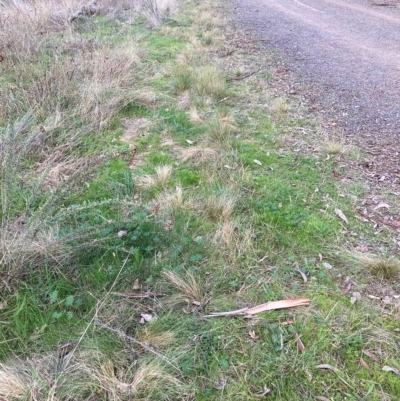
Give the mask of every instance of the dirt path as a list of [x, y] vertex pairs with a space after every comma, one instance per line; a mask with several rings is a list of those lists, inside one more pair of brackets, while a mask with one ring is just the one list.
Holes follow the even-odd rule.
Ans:
[[268, 48], [277, 50], [282, 54], [288, 68], [295, 74], [297, 88], [293, 88], [293, 93], [306, 85], [308, 96], [315, 111], [325, 114], [329, 119], [333, 119], [338, 126], [359, 145], [373, 154], [381, 167], [390, 170], [387, 174], [400, 174], [400, 67], [400, 3], [392, 0], [231, 0], [237, 22], [265, 40]]

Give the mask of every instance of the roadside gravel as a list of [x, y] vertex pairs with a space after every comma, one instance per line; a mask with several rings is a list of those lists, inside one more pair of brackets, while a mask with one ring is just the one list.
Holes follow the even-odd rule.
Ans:
[[352, 142], [364, 150], [369, 157], [366, 168], [378, 180], [385, 180], [400, 189], [400, 13], [399, 2], [391, 0], [370, 1], [366, 0], [355, 0], [349, 1], [329, 0], [230, 0], [236, 23], [256, 37], [263, 39], [267, 49], [275, 51], [292, 78], [287, 95], [300, 93], [308, 99], [309, 113], [321, 115], [325, 121], [329, 121], [330, 127], [343, 133]]

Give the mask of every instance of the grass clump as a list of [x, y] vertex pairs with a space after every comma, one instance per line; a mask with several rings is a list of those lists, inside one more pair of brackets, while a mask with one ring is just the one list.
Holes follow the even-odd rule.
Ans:
[[[0, 366], [0, 395], [9, 399], [49, 399], [50, 397], [65, 400], [84, 399], [89, 396], [112, 398], [120, 401], [132, 399], [132, 396], [139, 398], [146, 397], [156, 397], [161, 400], [166, 400], [181, 393], [184, 387], [179, 381], [167, 372], [165, 368], [155, 362], [142, 363], [139, 367], [134, 363], [129, 363], [126, 354], [115, 355], [112, 360], [105, 354], [95, 349], [74, 351], [74, 344], [69, 344], [72, 348], [72, 353], [63, 355], [62, 349], [57, 353], [38, 356], [32, 359], [22, 360], [16, 359]], [[123, 366], [128, 362], [128, 367]]]
[[323, 147], [325, 152], [330, 155], [338, 155], [344, 152], [344, 147], [343, 143], [335, 141], [329, 141], [325, 143]]
[[194, 73], [194, 81], [193, 88], [196, 95], [203, 96], [208, 96], [213, 98], [218, 99], [222, 98], [225, 94], [226, 86], [226, 82], [221, 73], [216, 67], [210, 66], [203, 66], [196, 69]]
[[147, 175], [143, 176], [138, 179], [137, 184], [142, 187], [147, 189], [159, 185], [165, 188], [169, 183], [172, 171], [172, 166], [166, 165], [162, 165], [164, 166], [159, 166], [155, 167], [155, 175], [151, 176], [152, 175]]
[[189, 272], [185, 272], [184, 274], [180, 275], [172, 271], [164, 271], [164, 276], [169, 282], [179, 293], [174, 297], [175, 302], [180, 303], [184, 303], [190, 305], [200, 305], [204, 300], [204, 294], [198, 279], [193, 274]]
[[396, 258], [394, 256], [390, 257], [386, 257], [356, 252], [352, 252], [350, 253], [346, 253], [346, 257], [350, 262], [355, 264], [356, 266], [364, 271], [367, 271], [380, 279], [390, 280], [394, 279], [398, 277], [400, 273], [400, 261]]

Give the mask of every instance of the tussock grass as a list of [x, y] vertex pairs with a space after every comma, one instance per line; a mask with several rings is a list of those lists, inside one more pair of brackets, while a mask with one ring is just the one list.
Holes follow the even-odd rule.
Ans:
[[235, 196], [227, 193], [220, 195], [213, 194], [206, 198], [204, 202], [204, 213], [206, 217], [214, 221], [218, 221], [220, 220], [225, 221], [230, 219], [233, 213], [236, 201]]
[[188, 114], [190, 121], [191, 121], [198, 124], [203, 123], [203, 119], [201, 118], [197, 109], [195, 106], [192, 106], [189, 111]]
[[216, 243], [221, 243], [229, 247], [234, 243], [235, 226], [235, 222], [233, 220], [229, 219], [224, 219], [220, 224], [218, 227], [213, 240], [215, 244]]
[[181, 152], [181, 157], [183, 161], [187, 161], [190, 160], [196, 163], [202, 163], [211, 162], [217, 160], [218, 156], [218, 152], [214, 149], [205, 147], [206, 148], [196, 147], [191, 147], [189, 148], [183, 149]]
[[343, 143], [335, 141], [329, 141], [323, 144], [323, 150], [327, 153], [331, 155], [338, 155], [344, 152], [345, 148]]
[[175, 340], [174, 333], [170, 331], [159, 331], [154, 328], [154, 325], [150, 324], [144, 327], [137, 335], [137, 339], [142, 342], [156, 349], [159, 348], [164, 347], [169, 345]]
[[193, 89], [196, 94], [200, 96], [209, 96], [216, 99], [220, 99], [224, 96], [226, 88], [226, 82], [220, 71], [216, 67], [210, 66], [205, 66], [199, 67], [194, 71], [194, 80]]
[[16, 359], [0, 365], [0, 396], [10, 399], [30, 399], [34, 400], [55, 399], [69, 400], [84, 399], [88, 394], [106, 397], [122, 401], [134, 398], [151, 397], [160, 397], [157, 399], [168, 399], [181, 393], [184, 388], [181, 382], [172, 376], [158, 362], [143, 363], [139, 366], [129, 363], [124, 354], [114, 355], [113, 361], [97, 350], [78, 351], [64, 357], [52, 354], [39, 355], [27, 360]]
[[178, 303], [195, 304], [201, 303], [204, 299], [204, 293], [199, 281], [199, 278], [195, 277], [191, 272], [185, 272], [184, 274], [180, 275], [172, 271], [164, 271], [164, 276], [168, 281], [178, 292], [174, 297], [174, 302]]
[[186, 92], [190, 90], [192, 86], [194, 81], [193, 72], [193, 67], [189, 64], [189, 60], [185, 56], [184, 54], [181, 54], [176, 63], [174, 63], [172, 67], [169, 67], [169, 72], [173, 78], [172, 83], [173, 88], [175, 94], [181, 94]]
[[279, 117], [281, 117], [285, 115], [289, 112], [290, 108], [290, 106], [287, 100], [281, 97], [277, 97], [279, 98], [274, 99], [271, 105], [271, 108], [274, 113]]
[[172, 166], [165, 165], [163, 166], [159, 166], [155, 167], [155, 175], [146, 175], [141, 177], [137, 180], [137, 184], [141, 187], [149, 189], [155, 186], [160, 185], [165, 188], [169, 183], [172, 171]]
[[208, 122], [209, 132], [210, 139], [214, 142], [223, 144], [230, 141], [232, 134], [236, 129], [234, 122], [234, 118], [230, 114], [225, 111], [219, 111], [212, 120]]
[[[36, 152], [38, 145], [45, 141], [46, 133], [36, 129], [33, 125], [33, 118], [30, 114], [21, 120], [9, 125], [1, 131], [0, 144], [2, 151], [0, 155], [1, 211], [0, 261], [3, 268], [12, 276], [17, 276], [28, 268], [42, 268], [45, 263], [61, 266], [86, 247], [92, 247], [101, 226], [94, 226], [68, 233], [62, 233], [65, 226], [66, 219], [74, 214], [75, 210], [66, 208], [63, 203], [68, 196], [70, 191], [80, 190], [82, 181], [88, 178], [98, 166], [104, 162], [104, 158], [86, 158], [69, 163], [63, 162], [56, 164], [58, 160], [49, 155], [48, 159], [43, 162], [38, 174], [34, 178], [29, 170], [24, 168], [24, 162]], [[30, 199], [43, 199], [39, 206], [22, 209], [18, 207], [18, 199], [24, 195], [24, 191], [17, 185], [20, 180], [26, 181], [26, 189], [30, 191], [24, 196], [30, 196]], [[64, 148], [60, 146], [55, 154], [57, 158], [67, 160], [64, 152], [70, 150], [71, 145]], [[90, 206], [85, 204], [86, 209], [100, 207], [99, 203]], [[110, 205], [116, 201], [112, 200], [101, 203]], [[64, 170], [64, 175], [59, 178], [60, 170]], [[80, 242], [79, 248], [72, 245]], [[25, 202], [30, 202], [28, 197]]]
[[177, 186], [174, 191], [164, 191], [158, 195], [157, 200], [160, 206], [160, 211], [168, 214], [169, 213], [173, 215], [180, 211], [190, 210], [193, 207], [192, 202], [188, 197], [188, 196], [184, 194], [182, 187]]
[[391, 280], [399, 276], [400, 272], [400, 261], [393, 256], [389, 257], [386, 257], [362, 253], [356, 252], [346, 252], [344, 256], [347, 261], [356, 265], [356, 266], [364, 271], [367, 271], [373, 275], [381, 279]]

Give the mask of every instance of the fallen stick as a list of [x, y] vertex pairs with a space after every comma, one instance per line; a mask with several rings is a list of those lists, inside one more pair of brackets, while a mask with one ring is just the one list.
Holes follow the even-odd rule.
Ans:
[[163, 297], [167, 295], [163, 293], [156, 293], [148, 292], [136, 294], [132, 293], [127, 293], [111, 292], [112, 295], [130, 298], [148, 298]]
[[265, 311], [303, 306], [308, 306], [312, 302], [308, 299], [302, 298], [300, 299], [290, 300], [286, 300], [274, 301], [263, 304], [261, 304], [251, 308], [244, 308], [237, 310], [225, 312], [216, 312], [209, 315], [203, 316], [206, 318], [212, 317], [231, 316], [244, 315], [251, 316]]
[[229, 82], [243, 80], [255, 74], [260, 71], [253, 71], [253, 72], [246, 74], [242, 76], [230, 78], [227, 81]]

